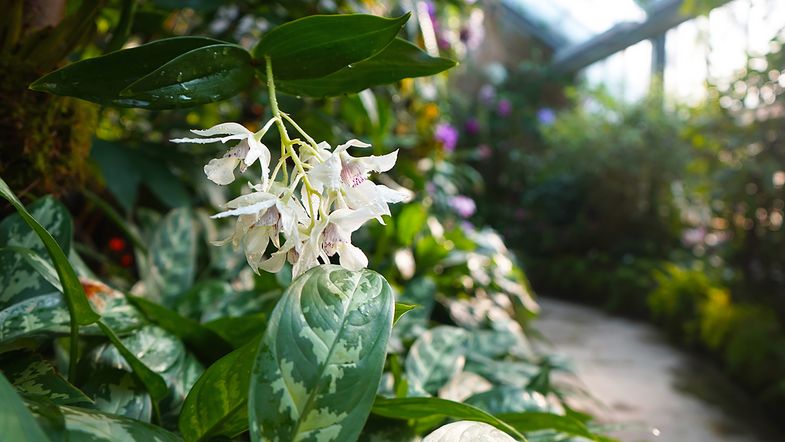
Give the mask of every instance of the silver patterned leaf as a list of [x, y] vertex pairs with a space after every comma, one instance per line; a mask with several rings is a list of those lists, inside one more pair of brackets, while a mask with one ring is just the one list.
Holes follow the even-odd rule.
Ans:
[[[66, 303], [61, 293], [49, 293], [24, 300], [0, 311], [0, 349], [7, 348], [17, 341], [22, 339], [70, 333], [70, 319]], [[141, 326], [145, 322], [140, 313], [131, 305], [127, 301], [123, 295], [96, 281], [83, 280], [82, 283], [93, 309], [102, 316], [103, 320], [118, 333], [126, 333]], [[99, 335], [103, 334], [96, 325], [80, 327], [80, 335]]]
[[422, 442], [515, 442], [515, 439], [506, 433], [486, 423], [473, 421], [456, 421], [443, 426], [433, 431], [424, 438]]
[[[20, 301], [39, 295], [56, 291], [55, 287], [40, 276], [33, 265], [18, 254], [4, 251], [0, 253], [0, 309]], [[71, 247], [73, 231], [73, 222], [70, 215], [65, 207], [51, 196], [47, 196], [37, 200], [31, 204], [27, 208], [35, 219], [50, 233], [67, 255]], [[0, 224], [0, 247], [17, 247], [30, 250], [49, 262], [47, 251], [37, 234], [28, 226], [18, 213], [14, 213], [5, 218]]]
[[[177, 337], [161, 328], [153, 325], [146, 325], [127, 336], [121, 339], [124, 345], [143, 363], [151, 370], [160, 375], [166, 383], [169, 393], [161, 403], [162, 418], [168, 419], [171, 423], [175, 422], [185, 396], [202, 373], [204, 369], [192, 355], [186, 352], [184, 345]], [[87, 358], [95, 367], [103, 365], [119, 368], [130, 373], [132, 369], [116, 348], [110, 344], [106, 343], [93, 349]]]
[[91, 367], [90, 375], [82, 387], [85, 392], [91, 396], [95, 403], [94, 408], [101, 411], [126, 417], [145, 422], [150, 422], [152, 415], [152, 399], [142, 384], [132, 373], [116, 368], [103, 365]]
[[[151, 442], [181, 442], [182, 440], [179, 436], [160, 427], [125, 417], [94, 410], [69, 406], [61, 406], [57, 408], [64, 421], [64, 427], [63, 431], [66, 440], [73, 442], [136, 442], [140, 441]], [[27, 405], [30, 410], [42, 423], [50, 419], [50, 411], [46, 410], [45, 405], [28, 401]]]
[[92, 403], [91, 399], [85, 395], [83, 391], [71, 384], [58, 374], [52, 364], [35, 354], [28, 353], [20, 355], [15, 354], [11, 359], [0, 366], [4, 374], [19, 392], [23, 393], [28, 397], [48, 400], [57, 404], [63, 404]]
[[475, 406], [492, 414], [510, 413], [531, 411], [534, 412], [554, 412], [559, 411], [559, 407], [555, 406], [547, 397], [540, 393], [526, 390], [520, 387], [504, 386], [502, 387], [497, 387], [487, 391], [473, 395], [464, 401], [467, 404]]
[[252, 371], [249, 398], [249, 418], [252, 441], [345, 441], [356, 440], [369, 414], [381, 376], [393, 320], [394, 304], [391, 288], [381, 275], [369, 270], [353, 272], [331, 265], [323, 265], [310, 270], [296, 279], [286, 291], [272, 314]]
[[163, 218], [153, 233], [149, 248], [149, 270], [147, 274], [147, 288], [151, 295], [158, 297], [162, 304], [171, 307], [175, 305], [178, 297], [182, 295], [194, 284], [197, 248], [196, 243], [196, 224], [189, 208], [180, 208], [171, 211]]
[[465, 330], [450, 326], [438, 326], [423, 333], [412, 346], [406, 358], [405, 365], [405, 372], [409, 385], [411, 394], [423, 391], [434, 395], [442, 387], [456, 374], [462, 370], [465, 362], [465, 353], [468, 334]]

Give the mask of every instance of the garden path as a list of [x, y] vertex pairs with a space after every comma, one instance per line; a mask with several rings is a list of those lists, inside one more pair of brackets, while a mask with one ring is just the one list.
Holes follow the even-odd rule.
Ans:
[[767, 424], [758, 417], [755, 407], [711, 365], [669, 344], [662, 333], [649, 324], [611, 316], [598, 310], [548, 298], [540, 298], [542, 314], [533, 327], [543, 334], [556, 352], [569, 358], [574, 365], [577, 377], [559, 375], [558, 380], [588, 392], [594, 399], [585, 398], [577, 399], [574, 405], [595, 415], [603, 423], [621, 423], [624, 427], [610, 434], [626, 442], [648, 441], [677, 442], [755, 442], [782, 441]]

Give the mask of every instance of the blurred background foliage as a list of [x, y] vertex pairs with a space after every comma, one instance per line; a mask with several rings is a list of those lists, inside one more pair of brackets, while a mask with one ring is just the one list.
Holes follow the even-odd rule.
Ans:
[[[370, 258], [370, 266], [386, 276], [401, 295], [400, 301], [425, 306], [406, 315], [400, 325], [400, 342], [407, 345], [431, 322], [498, 328], [488, 305], [502, 306], [524, 325], [537, 313], [531, 289], [659, 322], [674, 339], [707, 355], [777, 414], [785, 409], [785, 234], [782, 227], [785, 210], [785, 96], [783, 40], [774, 41], [762, 64], [751, 56], [745, 70], [732, 81], [708, 85], [707, 100], [693, 106], [673, 103], [654, 88], [647, 98], [632, 104], [547, 69], [548, 49], [531, 47], [524, 60], [492, 62], [477, 48], [486, 32], [478, 5], [457, 0], [436, 2], [312, 1], [273, 2], [155, 1], [90, 2], [69, 2], [57, 27], [42, 33], [34, 24], [11, 35], [23, 45], [4, 44], [0, 64], [8, 79], [0, 88], [0, 173], [27, 203], [49, 192], [61, 196], [75, 216], [75, 245], [90, 266], [120, 289], [132, 291], [138, 278], [144, 280], [145, 254], [130, 243], [152, 241], [159, 220], [171, 210], [190, 206], [200, 243], [193, 262], [200, 289], [231, 290], [218, 279], [233, 280], [232, 287], [278, 290], [287, 277], [259, 276], [243, 270], [242, 256], [205, 244], [225, 235], [205, 217], [243, 187], [242, 179], [223, 191], [205, 184], [201, 168], [219, 149], [211, 145], [183, 146], [166, 142], [192, 128], [205, 128], [222, 121], [238, 121], [256, 130], [268, 109], [264, 90], [251, 90], [225, 102], [166, 112], [108, 108], [27, 91], [26, 84], [58, 65], [170, 35], [206, 35], [248, 46], [274, 24], [311, 14], [362, 11], [391, 16], [413, 8], [416, 12], [405, 32], [422, 47], [462, 61], [454, 74], [378, 88], [357, 95], [321, 100], [281, 96], [280, 101], [313, 136], [333, 144], [356, 136], [372, 143], [375, 155], [401, 148], [394, 179], [416, 193], [415, 202], [395, 210], [387, 224], [358, 232], [358, 241]], [[95, 24], [84, 39], [63, 39], [72, 27], [86, 20]], [[685, 7], [701, 10], [710, 2], [690, 1]], [[135, 6], [134, 21], [127, 21], [127, 4]], [[27, 57], [50, 46], [47, 57]], [[470, 310], [455, 300], [476, 300]], [[68, 47], [53, 47], [55, 41], [68, 41]]]

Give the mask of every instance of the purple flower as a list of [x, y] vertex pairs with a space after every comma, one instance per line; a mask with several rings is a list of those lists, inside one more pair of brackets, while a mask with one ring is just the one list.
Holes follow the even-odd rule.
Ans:
[[512, 111], [512, 106], [511, 102], [507, 99], [502, 99], [498, 101], [497, 110], [497, 114], [502, 117], [506, 117], [510, 115]]
[[478, 95], [480, 101], [485, 105], [491, 105], [495, 99], [496, 95], [495, 88], [490, 84], [484, 84], [480, 89]]
[[474, 118], [470, 118], [466, 120], [464, 124], [464, 128], [467, 134], [472, 136], [478, 134], [480, 129], [480, 125], [478, 121]]
[[437, 142], [441, 143], [444, 150], [448, 152], [454, 152], [459, 136], [457, 129], [448, 123], [439, 123], [436, 128], [434, 137]]
[[449, 205], [460, 217], [464, 218], [468, 218], [472, 216], [476, 211], [476, 205], [474, 201], [470, 198], [466, 196], [462, 195], [458, 195], [452, 196], [447, 200]]
[[553, 124], [556, 119], [556, 115], [554, 111], [550, 108], [542, 108], [537, 111], [537, 118], [540, 124], [545, 126], [549, 126]]

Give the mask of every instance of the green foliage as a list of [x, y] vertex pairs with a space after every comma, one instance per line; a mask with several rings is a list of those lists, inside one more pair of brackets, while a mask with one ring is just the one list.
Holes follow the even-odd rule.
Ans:
[[394, 82], [406, 78], [433, 75], [455, 66], [453, 61], [428, 55], [414, 45], [395, 38], [410, 15], [392, 19], [362, 14], [314, 15], [280, 25], [264, 35], [250, 53], [240, 46], [204, 37], [177, 37], [164, 39], [74, 63], [42, 77], [30, 85], [31, 89], [61, 95], [71, 96], [107, 105], [153, 109], [167, 109], [192, 106], [223, 100], [234, 96], [250, 87], [256, 70], [264, 77], [268, 58], [271, 63], [276, 83], [282, 90], [296, 95], [325, 96], [355, 93], [372, 86]]
[[48, 441], [49, 439], [45, 434], [14, 388], [8, 381], [4, 375], [0, 374], [0, 430], [5, 437], [22, 442], [28, 442]]
[[395, 82], [407, 78], [433, 75], [455, 66], [455, 61], [439, 57], [431, 57], [414, 45], [399, 38], [395, 38], [380, 52], [367, 59], [354, 63], [323, 77], [315, 79], [275, 80], [281, 91], [297, 95], [318, 97], [335, 96], [350, 93], [356, 93], [375, 85]]
[[[254, 56], [259, 61], [269, 57], [273, 65], [273, 76], [278, 80], [294, 80], [322, 78], [351, 64], [367, 59], [383, 50], [395, 37], [409, 18], [410, 13], [394, 19], [361, 14], [349, 15], [321, 15], [305, 17], [282, 25], [265, 34], [252, 51]], [[263, 65], [260, 71], [264, 72]]]
[[221, 436], [232, 438], [246, 431], [248, 427], [248, 395], [252, 369], [259, 345], [259, 339], [255, 339], [240, 348], [225, 356], [209, 367], [189, 392], [180, 415], [178, 426], [186, 441], [207, 440], [211, 438]]

